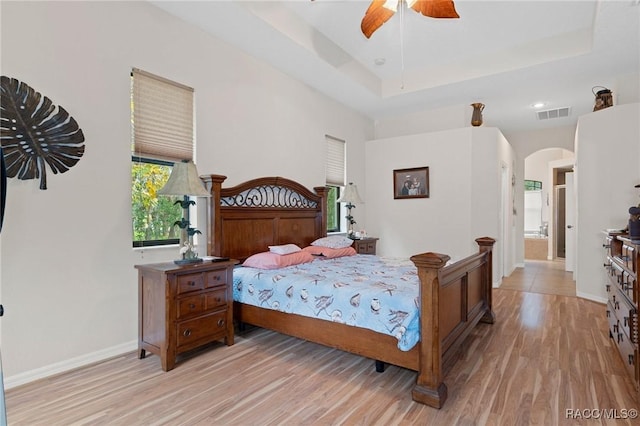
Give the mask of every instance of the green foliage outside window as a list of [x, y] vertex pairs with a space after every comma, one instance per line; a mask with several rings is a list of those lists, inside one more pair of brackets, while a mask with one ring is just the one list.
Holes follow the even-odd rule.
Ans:
[[157, 196], [157, 191], [164, 186], [171, 173], [171, 163], [133, 158], [132, 164], [132, 196], [133, 242], [134, 247], [179, 243], [179, 236], [174, 223], [181, 220], [182, 212], [180, 205], [173, 205], [176, 200], [172, 197]]
[[340, 220], [339, 216], [340, 212], [339, 205], [336, 200], [339, 198], [339, 187], [329, 186], [327, 206], [328, 204], [327, 213], [327, 232], [338, 232], [340, 229]]
[[526, 180], [524, 182], [524, 187], [525, 191], [540, 190], [541, 190], [542, 186], [542, 181]]

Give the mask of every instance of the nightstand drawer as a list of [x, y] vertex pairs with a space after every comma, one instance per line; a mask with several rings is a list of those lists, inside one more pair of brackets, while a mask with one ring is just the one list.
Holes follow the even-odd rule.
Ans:
[[376, 255], [376, 247], [378, 238], [365, 237], [365, 238], [358, 240], [354, 240], [353, 246], [358, 254]]
[[202, 273], [196, 273], [198, 274], [177, 275], [177, 293], [180, 294], [193, 291], [200, 290], [204, 289], [204, 278]]
[[374, 254], [376, 250], [376, 243], [374, 242], [368, 242], [359, 245], [359, 253], [364, 254]]
[[203, 294], [198, 294], [193, 296], [184, 298], [178, 300], [177, 313], [177, 318], [182, 319], [187, 317], [196, 315], [205, 311], [207, 309], [205, 308], [206, 296]]
[[219, 269], [211, 271], [205, 273], [206, 281], [206, 288], [214, 287], [218, 286], [222, 286], [226, 284], [226, 277], [227, 269]]
[[218, 307], [227, 305], [227, 299], [226, 294], [227, 290], [226, 287], [220, 287], [222, 288], [212, 291], [205, 293], [206, 302], [205, 307], [206, 305], [206, 310], [210, 310]]
[[211, 335], [222, 334], [226, 332], [226, 321], [227, 311], [223, 310], [212, 314], [191, 320], [180, 322], [177, 326], [177, 344], [178, 348], [192, 344], [196, 344], [197, 345], [200, 340], [209, 338]]

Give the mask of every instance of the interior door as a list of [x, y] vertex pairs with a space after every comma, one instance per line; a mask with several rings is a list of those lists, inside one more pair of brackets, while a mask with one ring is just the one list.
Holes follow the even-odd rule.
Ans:
[[575, 211], [575, 205], [576, 205], [574, 189], [574, 172], [567, 172], [565, 175], [565, 237], [565, 271], [573, 272], [575, 269], [575, 248], [576, 244]]

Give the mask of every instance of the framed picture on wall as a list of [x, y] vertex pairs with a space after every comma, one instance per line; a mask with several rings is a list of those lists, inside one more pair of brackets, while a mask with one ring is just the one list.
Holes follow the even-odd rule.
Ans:
[[429, 167], [417, 167], [419, 168], [399, 169], [393, 171], [394, 191], [394, 199], [423, 198], [429, 198]]

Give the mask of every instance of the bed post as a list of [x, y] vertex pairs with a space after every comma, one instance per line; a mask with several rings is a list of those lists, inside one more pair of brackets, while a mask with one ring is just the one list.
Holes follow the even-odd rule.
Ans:
[[327, 222], [325, 218], [327, 217], [328, 205], [328, 194], [329, 188], [325, 186], [320, 186], [318, 187], [314, 187], [314, 191], [321, 197], [321, 215], [319, 219], [320, 223], [321, 236], [327, 236]]
[[417, 268], [420, 282], [420, 295], [421, 315], [420, 319], [421, 337], [419, 344], [419, 369], [416, 384], [412, 392], [412, 400], [438, 408], [441, 408], [447, 398], [447, 388], [443, 381], [442, 344], [439, 326], [439, 272], [446, 264], [450, 257], [446, 255], [430, 252], [412, 256], [411, 259]]
[[486, 282], [484, 286], [484, 299], [486, 302], [486, 311], [480, 321], [485, 323], [494, 324], [496, 318], [492, 308], [493, 269], [492, 268], [493, 263], [492, 256], [492, 250], [495, 243], [495, 239], [488, 237], [482, 237], [475, 240], [479, 247], [480, 253], [486, 253], [487, 256], [485, 265], [486, 271], [485, 278], [486, 276]]
[[211, 192], [210, 203], [208, 207], [207, 224], [207, 256], [222, 256], [221, 251], [221, 236], [220, 205], [222, 184], [227, 177], [222, 175], [211, 174], [211, 175], [200, 176], [206, 187]]

